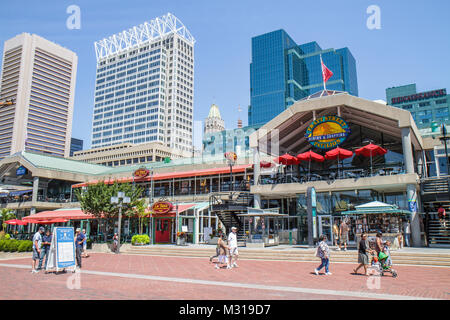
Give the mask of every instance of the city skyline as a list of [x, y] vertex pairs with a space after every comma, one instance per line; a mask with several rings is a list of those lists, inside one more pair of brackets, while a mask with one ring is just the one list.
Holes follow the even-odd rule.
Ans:
[[[449, 87], [448, 78], [442, 70], [450, 69], [450, 62], [439, 58], [442, 52], [448, 52], [450, 45], [441, 40], [445, 35], [446, 26], [445, 13], [450, 5], [444, 1], [437, 2], [431, 12], [425, 3], [412, 4], [406, 1], [391, 3], [380, 0], [381, 20], [381, 30], [369, 30], [365, 24], [370, 15], [365, 12], [372, 3], [368, 1], [346, 4], [328, 3], [326, 12], [321, 9], [323, 5], [311, 3], [305, 4], [289, 1], [282, 5], [268, 2], [257, 6], [255, 1], [210, 3], [205, 1], [197, 1], [194, 5], [177, 1], [156, 1], [150, 6], [144, 1], [135, 1], [125, 4], [118, 2], [106, 8], [103, 2], [90, 3], [82, 0], [75, 3], [81, 9], [81, 30], [70, 30], [65, 27], [68, 16], [65, 9], [73, 3], [66, 1], [50, 4], [30, 4], [26, 6], [19, 3], [5, 3], [2, 18], [4, 25], [0, 33], [2, 42], [22, 32], [33, 33], [74, 51], [79, 57], [77, 81], [74, 110], [74, 124], [72, 136], [85, 141], [85, 148], [89, 148], [91, 143], [90, 137], [92, 118], [96, 60], [93, 42], [170, 11], [182, 21], [196, 37], [194, 121], [204, 121], [213, 102], [219, 106], [227, 128], [234, 128], [237, 122], [237, 106], [241, 105], [245, 112], [250, 102], [249, 66], [251, 53], [251, 37], [282, 28], [300, 43], [316, 41], [326, 48], [350, 47], [357, 62], [359, 96], [370, 100], [385, 99], [385, 88], [410, 83], [421, 83], [421, 90]], [[428, 50], [421, 38], [434, 43], [434, 50]], [[194, 133], [195, 146], [201, 145], [201, 131], [199, 136]], [[336, 13], [345, 24], [336, 23]], [[244, 116], [244, 126], [248, 122]]]

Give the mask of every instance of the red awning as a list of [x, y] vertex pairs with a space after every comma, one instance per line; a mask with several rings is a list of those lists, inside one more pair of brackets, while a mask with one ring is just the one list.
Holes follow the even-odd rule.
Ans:
[[[115, 179], [97, 180], [93, 180], [86, 183], [81, 183], [72, 185], [73, 188], [84, 187], [90, 184], [94, 184], [98, 183], [102, 181], [108, 184], [112, 184], [116, 181], [119, 183], [135, 182], [150, 181], [164, 180], [178, 178], [193, 177], [213, 175], [222, 174], [229, 174], [230, 170], [229, 166], [226, 167], [196, 170], [180, 172], [162, 173], [154, 174], [153, 177], [149, 176], [142, 178], [138, 178], [128, 177]], [[246, 164], [244, 165], [237, 165], [232, 167], [232, 172], [235, 173], [244, 172], [247, 168], [251, 168], [251, 164]]]
[[70, 221], [67, 219], [62, 219], [58, 218], [56, 219], [47, 220], [33, 219], [29, 219], [28, 221], [29, 223], [40, 224], [49, 224], [60, 223], [64, 223]]
[[81, 209], [71, 209], [67, 210], [61, 210], [45, 211], [34, 214], [23, 218], [24, 221], [32, 220], [36, 220], [36, 221], [40, 220], [47, 221], [55, 219], [81, 220], [87, 219], [91, 219], [95, 218], [94, 216], [89, 214], [85, 214]]

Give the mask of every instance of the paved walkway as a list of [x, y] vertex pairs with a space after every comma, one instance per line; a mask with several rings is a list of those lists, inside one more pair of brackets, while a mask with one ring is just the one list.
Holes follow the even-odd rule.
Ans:
[[0, 290], [0, 299], [168, 299], [192, 299], [196, 300], [221, 299], [227, 300], [260, 299], [264, 300], [283, 299], [291, 300], [304, 299], [450, 299], [450, 268], [397, 266], [399, 277], [395, 279], [389, 276], [369, 278], [361, 275], [352, 275], [352, 264], [331, 264], [332, 276], [316, 275], [311, 272], [319, 263], [279, 261], [265, 261], [243, 260], [239, 262], [239, 268], [230, 270], [222, 269], [218, 270], [204, 258], [194, 258], [94, 253], [88, 258], [83, 260], [83, 268], [81, 274], [30, 274], [31, 258], [24, 258], [0, 261], [0, 282], [5, 290]]

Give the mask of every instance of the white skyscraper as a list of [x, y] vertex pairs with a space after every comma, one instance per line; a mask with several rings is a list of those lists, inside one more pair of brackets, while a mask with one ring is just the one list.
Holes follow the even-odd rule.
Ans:
[[195, 40], [185, 26], [173, 14], [168, 14], [96, 42], [97, 69], [92, 139], [91, 148], [100, 147], [123, 143], [159, 142], [169, 147], [192, 152], [194, 75], [194, 46]]
[[0, 160], [7, 156], [24, 150], [41, 152], [58, 156], [68, 157], [70, 152], [73, 110], [77, 64], [77, 55], [71, 51], [34, 34], [22, 33], [4, 43], [0, 98], [4, 100], [13, 100], [14, 104], [7, 106], [0, 106]]

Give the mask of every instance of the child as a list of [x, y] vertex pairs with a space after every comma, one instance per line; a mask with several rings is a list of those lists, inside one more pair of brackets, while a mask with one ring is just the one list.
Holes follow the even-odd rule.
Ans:
[[392, 266], [392, 262], [390, 252], [390, 247], [391, 243], [390, 241], [386, 241], [384, 244], [383, 251], [387, 256], [387, 258], [385, 260], [384, 265], [389, 268]]

